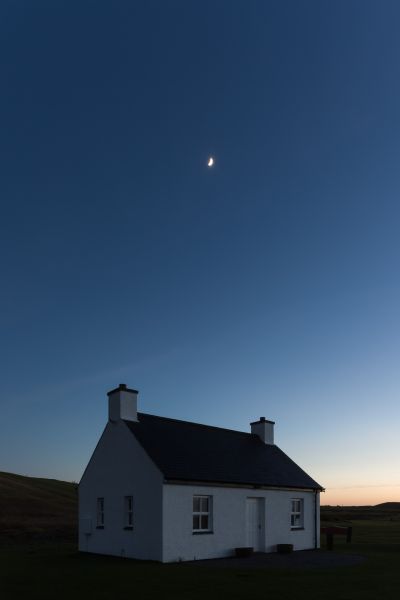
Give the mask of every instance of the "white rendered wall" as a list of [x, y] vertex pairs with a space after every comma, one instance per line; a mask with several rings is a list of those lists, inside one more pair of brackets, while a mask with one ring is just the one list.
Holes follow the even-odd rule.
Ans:
[[[264, 552], [275, 552], [277, 543], [292, 543], [295, 550], [310, 549], [315, 548], [315, 513], [314, 509], [315, 493], [311, 491], [295, 491], [244, 489], [223, 487], [214, 487], [165, 484], [163, 498], [163, 562], [215, 558], [233, 555], [235, 547], [246, 546], [246, 497], [264, 498], [263, 505], [265, 509], [264, 522]], [[213, 533], [192, 534], [192, 497], [198, 495], [212, 495], [213, 513]], [[290, 530], [291, 498], [302, 498], [304, 503], [304, 530]], [[317, 498], [317, 532], [319, 532], [319, 492]], [[317, 538], [319, 544], [319, 534]]]
[[[162, 485], [163, 477], [123, 421], [113, 423], [109, 422], [92, 457], [79, 485], [79, 550], [90, 552], [150, 560], [162, 560], [161, 546], [162, 542]], [[133, 496], [133, 530], [124, 530], [124, 496]], [[104, 497], [104, 512], [105, 518], [104, 529], [96, 529], [96, 509], [98, 497]], [[84, 533], [84, 528], [88, 528], [88, 518], [91, 523], [91, 534]]]

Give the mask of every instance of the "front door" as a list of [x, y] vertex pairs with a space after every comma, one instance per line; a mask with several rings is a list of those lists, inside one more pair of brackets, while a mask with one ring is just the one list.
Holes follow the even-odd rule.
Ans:
[[253, 548], [255, 552], [263, 551], [265, 550], [264, 531], [264, 514], [263, 516], [264, 499], [260, 498], [251, 498], [247, 498], [246, 507], [247, 535], [247, 545]]

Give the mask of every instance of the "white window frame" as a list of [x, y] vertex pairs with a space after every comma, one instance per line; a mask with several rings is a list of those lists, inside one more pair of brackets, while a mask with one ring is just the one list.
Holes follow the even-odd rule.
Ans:
[[304, 500], [301, 498], [291, 498], [291, 505], [290, 524], [292, 530], [299, 529], [304, 529]]
[[133, 496], [131, 495], [126, 495], [128, 496], [124, 496], [124, 528], [127, 529], [133, 529]]
[[[193, 504], [192, 525], [192, 529], [193, 533], [206, 533], [212, 532], [212, 496], [208, 495], [194, 494], [193, 497]], [[207, 517], [207, 527], [202, 526], [204, 518]], [[198, 527], [195, 527], [195, 519], [198, 519]], [[204, 502], [207, 501], [207, 504]]]
[[96, 522], [97, 528], [103, 528], [105, 519], [104, 518], [104, 497], [99, 497], [97, 498], [96, 517]]

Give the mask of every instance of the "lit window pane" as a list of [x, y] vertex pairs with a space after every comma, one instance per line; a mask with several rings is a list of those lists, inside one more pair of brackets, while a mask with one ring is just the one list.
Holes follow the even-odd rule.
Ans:
[[200, 517], [198, 515], [194, 515], [193, 518], [193, 529], [196, 530], [200, 529]]

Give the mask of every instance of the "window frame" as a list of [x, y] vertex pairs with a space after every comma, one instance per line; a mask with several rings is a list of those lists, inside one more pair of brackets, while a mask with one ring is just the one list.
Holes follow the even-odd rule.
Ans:
[[104, 497], [97, 497], [96, 512], [96, 528], [99, 529], [104, 529], [105, 518], [104, 513], [105, 513], [104, 509], [105, 503]]
[[[192, 534], [202, 534], [213, 533], [212, 512], [212, 496], [203, 494], [193, 494], [192, 501]], [[207, 527], [202, 527], [202, 520], [207, 517]], [[195, 502], [199, 500], [198, 510], [195, 510]], [[198, 521], [199, 527], [195, 527], [194, 522], [198, 517]], [[203, 504], [204, 500], [207, 500], [207, 509], [205, 509]]]
[[290, 524], [291, 530], [299, 530], [304, 529], [304, 498], [292, 498], [291, 501]]
[[133, 496], [131, 495], [128, 495], [124, 496], [124, 529], [127, 530], [133, 530], [134, 522]]

